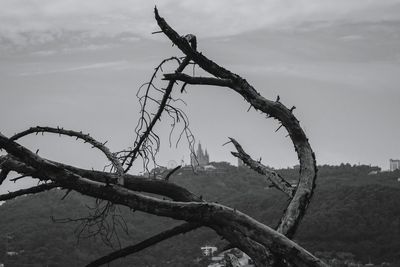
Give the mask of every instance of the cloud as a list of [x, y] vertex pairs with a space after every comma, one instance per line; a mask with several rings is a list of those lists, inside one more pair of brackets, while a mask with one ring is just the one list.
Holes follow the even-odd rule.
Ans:
[[124, 61], [120, 60], [122, 61], [102, 62], [92, 64], [75, 66], [66, 68], [62, 68], [49, 70], [45, 70], [33, 71], [24, 72], [17, 74], [20, 76], [28, 76], [41, 75], [48, 74], [63, 73], [79, 71], [85, 70], [100, 69], [106, 68], [110, 70], [121, 70], [129, 68], [130, 63], [128, 61]]
[[[300, 24], [304, 22], [323, 21], [350, 21], [354, 22], [363, 21], [395, 20], [400, 19], [400, 1], [396, 0], [389, 0], [385, 1], [375, 0], [329, 0], [325, 1], [315, 0], [298, 0], [294, 1], [290, 0], [263, 0], [243, 1], [239, 0], [223, 1], [202, 1], [201, 5], [197, 5], [195, 0], [182, 1], [181, 8], [187, 16], [181, 16], [185, 22], [177, 25], [188, 25], [197, 30], [199, 27], [202, 33], [214, 35], [228, 35], [261, 28], [274, 28], [289, 27]], [[201, 22], [194, 26], [192, 21]]]
[[151, 20], [151, 14], [154, 4], [150, 1], [129, 1], [125, 0], [117, 1], [95, 0], [82, 1], [74, 0], [67, 1], [55, 0], [30, 0], [26, 1], [18, 0], [2, 0], [2, 7], [0, 12], [1, 30], [7, 32], [54, 31], [52, 30], [83, 31], [95, 31], [109, 34], [128, 31], [142, 32], [142, 26], [147, 26]]
[[[215, 36], [228, 36], [251, 30], [269, 27], [291, 26], [307, 21], [338, 21], [342, 20], [361, 21], [400, 19], [400, 0], [325, 0], [255, 0], [251, 1], [239, 0], [205, 0], [201, 1], [193, 0], [180, 1], [176, 0], [151, 1], [145, 0], [121, 0], [117, 1], [101, 0], [88, 0], [84, 1], [74, 0], [2, 0], [0, 12], [0, 36], [12, 42], [28, 45], [33, 43], [47, 42], [61, 34], [65, 31], [87, 31], [99, 36], [114, 36], [118, 34], [128, 32], [140, 36], [150, 36], [151, 31], [157, 29], [152, 13], [154, 5], [157, 5], [162, 15], [166, 17], [171, 24], [184, 33], [193, 31], [202, 37]], [[27, 38], [25, 33], [38, 32], [43, 33], [43, 37], [32, 40]]]

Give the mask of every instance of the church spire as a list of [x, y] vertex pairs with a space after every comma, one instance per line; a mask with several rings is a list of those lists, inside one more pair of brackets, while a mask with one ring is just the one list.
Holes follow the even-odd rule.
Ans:
[[209, 162], [209, 155], [206, 148], [204, 152], [203, 150], [200, 142], [199, 141], [197, 150], [195, 154], [191, 156], [191, 162], [193, 166], [196, 165], [198, 165], [203, 166], [208, 164]]

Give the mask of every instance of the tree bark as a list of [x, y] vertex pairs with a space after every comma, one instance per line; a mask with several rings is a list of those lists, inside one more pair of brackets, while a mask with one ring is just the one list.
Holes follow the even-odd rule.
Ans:
[[255, 249], [243, 245], [238, 241], [248, 238], [271, 250], [275, 254], [298, 266], [325, 266], [325, 264], [301, 247], [283, 235], [264, 225], [256, 221], [250, 217], [238, 211], [216, 203], [198, 202], [188, 202], [168, 201], [140, 194], [119, 185], [109, 185], [83, 177], [67, 169], [61, 167], [39, 156], [1, 134], [0, 135], [0, 147], [4, 148], [8, 153], [20, 160], [43, 172], [44, 176], [61, 185], [62, 187], [72, 189], [83, 194], [97, 198], [107, 200], [113, 203], [123, 205], [138, 210], [156, 215], [200, 224], [212, 228], [230, 242], [234, 244], [247, 253], [253, 258], [258, 259], [261, 255], [257, 254]]

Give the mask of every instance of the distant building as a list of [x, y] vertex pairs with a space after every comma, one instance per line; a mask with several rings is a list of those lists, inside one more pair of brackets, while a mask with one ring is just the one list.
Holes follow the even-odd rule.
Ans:
[[209, 164], [209, 155], [206, 149], [204, 152], [203, 150], [200, 143], [198, 145], [198, 148], [195, 154], [196, 155], [191, 155], [191, 165], [194, 166], [205, 166]]
[[7, 251], [6, 254], [8, 256], [16, 256], [20, 253], [13, 251]]
[[398, 159], [390, 159], [390, 171], [399, 170], [400, 168], [400, 160]]
[[202, 252], [204, 256], [208, 256], [212, 257], [215, 252], [217, 251], [217, 247], [213, 246], [209, 246], [207, 245], [202, 247], [201, 248]]
[[231, 249], [222, 252], [215, 256], [211, 257], [211, 261], [213, 261], [207, 266], [210, 267], [223, 267], [227, 266], [240, 267], [254, 267], [254, 263], [249, 256], [238, 249]]

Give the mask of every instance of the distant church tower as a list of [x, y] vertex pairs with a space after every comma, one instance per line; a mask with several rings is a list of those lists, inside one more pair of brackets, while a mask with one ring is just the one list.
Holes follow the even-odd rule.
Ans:
[[[194, 166], [198, 166], [196, 165], [203, 166], [208, 165], [209, 163], [209, 155], [206, 149], [204, 153], [200, 143], [199, 141], [198, 148], [195, 154], [197, 156], [191, 155], [191, 165]], [[197, 157], [197, 161], [196, 159]]]

